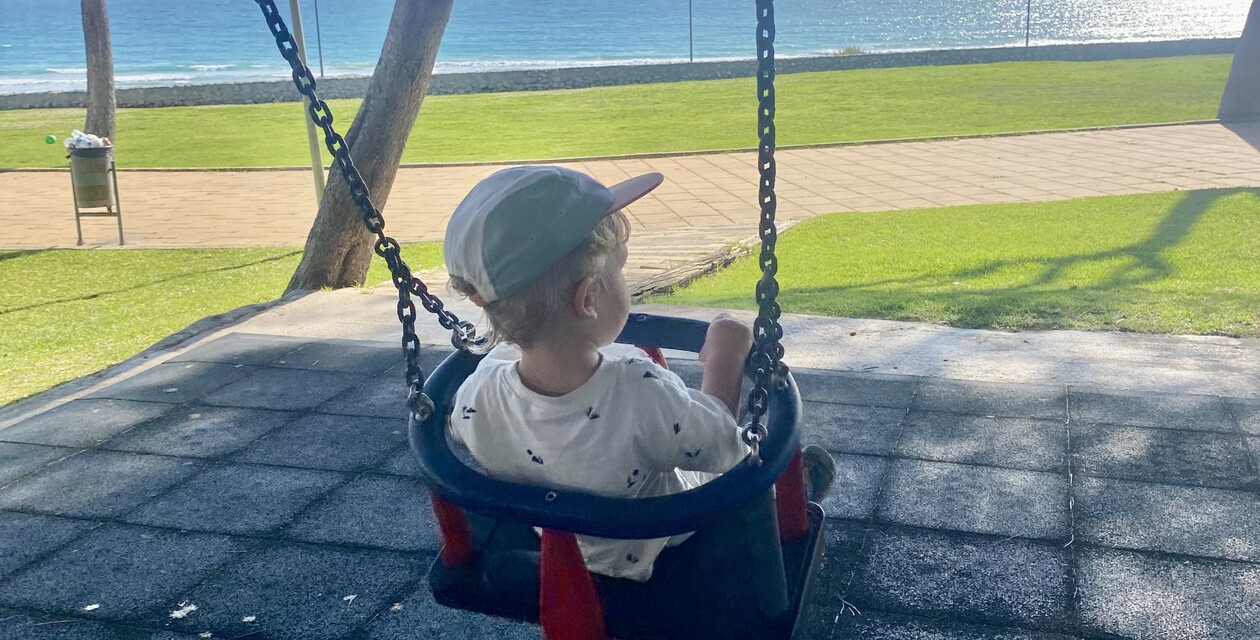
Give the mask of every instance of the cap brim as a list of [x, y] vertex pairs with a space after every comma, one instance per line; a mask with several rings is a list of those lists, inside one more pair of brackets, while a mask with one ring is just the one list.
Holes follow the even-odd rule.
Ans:
[[605, 213], [607, 215], [624, 208], [643, 197], [661, 184], [664, 179], [663, 174], [654, 172], [632, 178], [608, 187], [613, 196], [613, 202]]

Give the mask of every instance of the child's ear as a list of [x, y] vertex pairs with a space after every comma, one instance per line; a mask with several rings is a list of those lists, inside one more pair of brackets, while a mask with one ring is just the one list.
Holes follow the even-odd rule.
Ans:
[[595, 307], [595, 277], [588, 277], [580, 281], [575, 289], [572, 301], [572, 311], [578, 319], [587, 320], [592, 320], [598, 317]]

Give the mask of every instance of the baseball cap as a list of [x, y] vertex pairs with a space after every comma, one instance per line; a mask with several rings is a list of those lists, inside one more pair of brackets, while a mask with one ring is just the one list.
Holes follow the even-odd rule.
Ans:
[[604, 217], [629, 205], [662, 183], [663, 177], [659, 172], [641, 175], [607, 187], [586, 174], [558, 166], [518, 166], [497, 171], [477, 184], [456, 208], [446, 229], [444, 255], [448, 272], [469, 282], [486, 304], [514, 293], [530, 283], [578, 247]]

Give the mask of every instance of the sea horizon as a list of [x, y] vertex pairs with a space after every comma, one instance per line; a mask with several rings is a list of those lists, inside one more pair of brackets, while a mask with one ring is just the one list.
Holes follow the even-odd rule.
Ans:
[[[1019, 46], [1042, 45], [1238, 37], [1250, 0], [891, 0], [869, 5], [856, 0], [778, 0], [776, 53], [783, 58], [835, 55], [852, 48], [868, 53]], [[746, 60], [754, 58], [752, 0], [692, 0], [690, 21], [687, 0], [638, 0], [635, 12], [612, 0], [540, 0], [524, 5], [507, 0], [456, 0], [434, 71], [438, 73]], [[289, 76], [255, 4], [246, 0], [205, 0], [193, 16], [168, 0], [111, 0], [109, 7], [118, 88], [278, 80]], [[10, 25], [0, 36], [0, 94], [83, 90], [86, 76], [77, 0], [3, 0], [0, 4], [0, 24]], [[315, 0], [301, 0], [309, 65], [318, 77], [371, 76], [388, 23], [394, 0], [319, 0], [319, 24], [315, 22]], [[60, 39], [42, 32], [51, 21], [62, 26]], [[277, 2], [288, 20], [288, 2]], [[607, 34], [633, 34], [617, 39]]]

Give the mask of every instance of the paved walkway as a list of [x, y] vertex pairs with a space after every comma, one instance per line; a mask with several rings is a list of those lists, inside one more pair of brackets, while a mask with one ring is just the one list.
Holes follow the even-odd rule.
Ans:
[[[779, 152], [780, 219], [800, 220], [817, 214], [985, 203], [1055, 200], [1087, 196], [1260, 185], [1260, 125], [1193, 124], [1173, 126], [787, 150]], [[119, 178], [128, 244], [137, 247], [300, 245], [304, 240], [316, 207], [309, 173], [301, 171], [123, 171]], [[733, 153], [587, 161], [568, 164], [610, 182], [647, 171], [662, 171], [668, 179], [656, 192], [628, 210], [639, 232], [652, 241], [637, 243], [630, 265], [650, 271], [672, 261], [685, 262], [756, 233], [756, 166], [754, 153]], [[5, 194], [0, 215], [0, 248], [73, 247], [75, 236], [68, 176], [63, 172], [0, 172], [0, 193]], [[387, 228], [401, 240], [440, 239], [448, 216], [467, 189], [498, 166], [448, 166], [401, 168], [386, 208]], [[86, 238], [92, 245], [111, 246], [115, 241], [112, 219], [87, 220]]]

